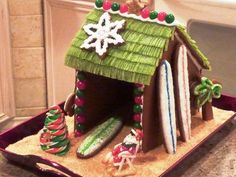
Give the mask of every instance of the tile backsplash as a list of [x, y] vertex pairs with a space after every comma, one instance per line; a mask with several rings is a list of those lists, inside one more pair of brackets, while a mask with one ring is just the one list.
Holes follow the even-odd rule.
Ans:
[[45, 109], [47, 105], [46, 96], [46, 85], [45, 62], [44, 34], [43, 19], [43, 0], [8, 0], [9, 9], [10, 31], [11, 44], [12, 54], [13, 74], [14, 78], [14, 87], [16, 107], [16, 116], [29, 116], [34, 115], [40, 112]]

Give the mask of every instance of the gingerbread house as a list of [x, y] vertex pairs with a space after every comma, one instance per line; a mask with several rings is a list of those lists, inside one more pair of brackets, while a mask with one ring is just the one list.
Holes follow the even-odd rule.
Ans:
[[[129, 14], [127, 7], [121, 6], [119, 4], [103, 5], [98, 2], [95, 7], [87, 16], [83, 26], [76, 35], [71, 44], [66, 56], [65, 64], [76, 71], [74, 106], [75, 122], [75, 133], [79, 136], [102, 121], [110, 115], [120, 115], [128, 124], [133, 122], [133, 126], [143, 130], [144, 135], [142, 145], [144, 153], [163, 143], [165, 144], [169, 153], [174, 153], [176, 149], [176, 131], [180, 130], [181, 140], [188, 141], [191, 136], [191, 117], [199, 109], [196, 105], [196, 94], [194, 94], [193, 88], [197, 83], [201, 82], [202, 74], [202, 69], [210, 69], [210, 65], [206, 56], [201, 52], [196, 43], [189, 35], [184, 27], [178, 24], [175, 20], [173, 14], [158, 13], [154, 11], [142, 10], [141, 15]], [[204, 119], [211, 118], [209, 114], [203, 114]], [[209, 105], [204, 111], [211, 112]]]

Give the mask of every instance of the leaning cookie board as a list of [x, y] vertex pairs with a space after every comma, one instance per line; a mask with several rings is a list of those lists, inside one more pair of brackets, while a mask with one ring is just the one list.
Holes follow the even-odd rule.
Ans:
[[[29, 166], [33, 170], [40, 171], [47, 176], [63, 176], [64, 173], [68, 176], [93, 176], [95, 172], [99, 176], [110, 176], [106, 171], [106, 166], [100, 162], [105, 154], [111, 150], [113, 146], [123, 138], [129, 130], [129, 127], [124, 127], [116, 138], [103, 150], [94, 157], [90, 159], [78, 159], [76, 156], [76, 150], [84, 137], [79, 139], [72, 139], [72, 147], [69, 153], [63, 158], [44, 153], [38, 148], [37, 150], [38, 138], [38, 131], [43, 128], [43, 122], [45, 117], [45, 113], [43, 113], [21, 124], [16, 127], [5, 132], [0, 135], [0, 150], [5, 157], [10, 161], [14, 161], [22, 165]], [[134, 166], [138, 169], [136, 176], [166, 176], [174, 172], [175, 167], [179, 165], [189, 158], [194, 151], [198, 149], [199, 146], [205, 142], [212, 136], [226, 125], [230, 120], [234, 118], [234, 112], [221, 110], [215, 108], [215, 120], [206, 123], [202, 121], [197, 116], [193, 118], [192, 137], [191, 141], [188, 144], [178, 141], [177, 153], [174, 155], [167, 154], [162, 146], [159, 147], [145, 154], [140, 153], [134, 162]], [[224, 96], [213, 104], [219, 107], [235, 111], [236, 107], [236, 102], [234, 98]], [[68, 123], [73, 119], [67, 118]]]

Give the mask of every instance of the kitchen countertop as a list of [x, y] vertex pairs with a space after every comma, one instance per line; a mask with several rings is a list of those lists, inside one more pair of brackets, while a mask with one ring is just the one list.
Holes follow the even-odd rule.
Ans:
[[[206, 143], [200, 147], [198, 151], [193, 154], [191, 158], [187, 161], [177, 170], [175, 172], [172, 176], [174, 177], [178, 176], [187, 177], [196, 177], [200, 176], [209, 177], [236, 177], [236, 121], [228, 124], [223, 130], [218, 133]], [[19, 175], [22, 177], [36, 177], [41, 175], [33, 173], [15, 165], [8, 163], [0, 154], [0, 177], [19, 177]]]

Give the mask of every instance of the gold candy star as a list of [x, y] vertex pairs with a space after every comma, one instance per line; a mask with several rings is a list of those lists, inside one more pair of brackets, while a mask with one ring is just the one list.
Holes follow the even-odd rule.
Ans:
[[140, 15], [140, 11], [148, 5], [148, 1], [146, 0], [128, 0], [126, 1], [129, 8], [129, 13], [132, 14]]

